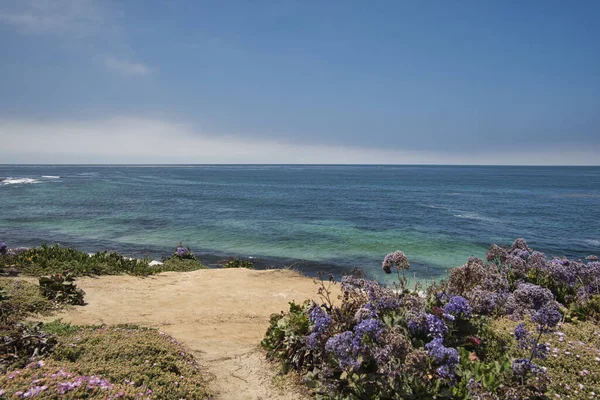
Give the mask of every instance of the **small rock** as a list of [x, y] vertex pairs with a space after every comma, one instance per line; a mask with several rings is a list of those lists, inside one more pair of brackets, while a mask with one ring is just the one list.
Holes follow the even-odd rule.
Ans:
[[598, 256], [594, 255], [587, 255], [589, 256], [585, 257], [585, 260], [592, 261], [599, 261]]

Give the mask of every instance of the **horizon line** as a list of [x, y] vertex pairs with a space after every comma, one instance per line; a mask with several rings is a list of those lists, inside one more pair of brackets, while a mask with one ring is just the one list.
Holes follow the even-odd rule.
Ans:
[[394, 166], [398, 167], [405, 166], [425, 166], [448, 167], [558, 167], [579, 167], [595, 168], [600, 167], [600, 164], [594, 165], [558, 164], [429, 164], [425, 163], [421, 164], [357, 164], [335, 163], [330, 164], [326, 163], [0, 163], [0, 166], [101, 166], [128, 166], [133, 167], [138, 166], [143, 167], [154, 166], [158, 167], [165, 166], [169, 167], [186, 166], [358, 166], [371, 167]]

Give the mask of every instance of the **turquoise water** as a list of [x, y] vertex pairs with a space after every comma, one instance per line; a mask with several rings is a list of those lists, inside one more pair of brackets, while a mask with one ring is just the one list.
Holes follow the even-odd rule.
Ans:
[[402, 249], [411, 261], [413, 271], [420, 278], [441, 276], [449, 268], [464, 263], [470, 255], [482, 257], [490, 243], [508, 244], [516, 237], [525, 237], [531, 246], [552, 255], [579, 257], [600, 253], [600, 167], [476, 167], [430, 166], [20, 166], [0, 165], [0, 239], [12, 246], [33, 246], [45, 242], [58, 242], [90, 251], [110, 249], [137, 256], [146, 254], [156, 258], [169, 254], [180, 240], [209, 263], [221, 257], [233, 255], [256, 257], [262, 267], [291, 265], [311, 275], [320, 269], [337, 273], [360, 266], [374, 277], [380, 278], [380, 263], [387, 252]]

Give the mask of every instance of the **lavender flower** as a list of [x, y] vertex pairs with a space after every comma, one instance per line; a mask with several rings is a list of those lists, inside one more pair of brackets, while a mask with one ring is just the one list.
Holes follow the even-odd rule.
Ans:
[[426, 313], [424, 314], [419, 314], [408, 320], [407, 324], [409, 332], [414, 336], [426, 336], [430, 338], [441, 338], [448, 330], [448, 328], [444, 321], [432, 314]]
[[444, 378], [450, 379], [454, 377], [454, 367], [459, 362], [459, 358], [457, 350], [453, 348], [444, 347], [442, 338], [436, 338], [424, 346], [425, 348], [436, 364], [441, 366], [436, 370], [440, 376]]
[[523, 377], [530, 372], [534, 374], [538, 374], [543, 373], [543, 370], [535, 365], [530, 359], [526, 358], [520, 358], [514, 360], [512, 364], [512, 369], [514, 374], [518, 376]]
[[44, 391], [49, 387], [45, 385], [42, 386], [34, 386], [22, 394], [23, 399], [24, 398], [28, 398], [37, 396], [40, 393]]
[[532, 317], [532, 321], [538, 324], [538, 331], [545, 333], [549, 331], [549, 329], [555, 327], [561, 319], [563, 317], [553, 304], [547, 304], [538, 310]]
[[443, 320], [440, 319], [436, 316], [432, 314], [426, 314], [427, 328], [427, 335], [431, 338], [441, 338], [448, 330], [448, 328]]
[[176, 255], [180, 257], [184, 257], [188, 255], [190, 253], [188, 249], [183, 247], [181, 246], [182, 245], [178, 246], [175, 252]]
[[330, 315], [326, 312], [319, 306], [315, 304], [309, 314], [309, 319], [313, 325], [313, 331], [320, 334], [324, 332], [328, 329], [331, 324], [332, 320]]
[[382, 268], [386, 274], [391, 274], [391, 268], [394, 267], [398, 270], [409, 270], [410, 265], [406, 256], [402, 251], [397, 250], [396, 252], [390, 253], [386, 255], [382, 264]]
[[516, 340], [520, 341], [526, 338], [529, 334], [528, 330], [525, 328], [525, 324], [524, 323], [520, 323], [515, 327], [514, 334]]
[[525, 314], [532, 313], [538, 310], [547, 304], [554, 302], [554, 296], [550, 290], [534, 284], [526, 283], [522, 283], [517, 286], [516, 290], [512, 293], [508, 299], [506, 306], [508, 313], [517, 316], [521, 316]]
[[531, 250], [528, 246], [524, 238], [517, 238], [513, 243], [509, 251], [509, 252], [513, 253], [517, 250], [531, 252]]
[[493, 262], [497, 260], [503, 263], [505, 262], [507, 255], [507, 251], [501, 247], [495, 244], [494, 244], [488, 249], [487, 254], [487, 259], [488, 261]]
[[340, 369], [344, 369], [349, 368], [356, 369], [360, 367], [360, 363], [356, 359], [359, 349], [355, 340], [354, 334], [350, 330], [336, 335], [328, 339], [325, 346], [325, 351], [334, 355], [338, 360]]
[[460, 296], [452, 296], [447, 304], [443, 308], [444, 313], [450, 315], [454, 317], [461, 317], [467, 319], [471, 317], [472, 313], [472, 309], [468, 302], [464, 297]]
[[384, 331], [384, 326], [380, 320], [373, 318], [369, 319], [366, 319], [362, 321], [354, 327], [354, 332], [357, 338], [363, 339], [366, 337], [376, 340], [380, 338]]
[[307, 347], [311, 350], [315, 350], [318, 346], [319, 340], [323, 334], [330, 326], [332, 321], [330, 316], [318, 305], [315, 304], [309, 314], [309, 319], [313, 325], [313, 329], [311, 334], [306, 337], [306, 343]]

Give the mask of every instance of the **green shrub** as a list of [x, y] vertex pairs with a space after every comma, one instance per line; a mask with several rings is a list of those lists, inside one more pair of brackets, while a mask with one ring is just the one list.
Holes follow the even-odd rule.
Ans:
[[71, 273], [68, 272], [64, 274], [56, 274], [45, 277], [40, 277], [39, 280], [40, 290], [43, 296], [58, 303], [65, 303], [73, 305], [84, 305], [84, 298], [85, 292], [77, 287], [74, 282], [75, 279]]
[[254, 269], [254, 262], [248, 259], [244, 260], [240, 259], [236, 257], [234, 257], [227, 259], [222, 265], [221, 263], [221, 268], [241, 268]]
[[126, 258], [114, 252], [101, 252], [91, 255], [71, 248], [63, 247], [57, 244], [51, 245], [44, 244], [39, 247], [29, 249], [12, 256], [5, 256], [0, 259], [0, 265], [10, 266], [15, 268], [21, 273], [34, 276], [41, 276], [53, 274], [71, 272], [74, 276], [97, 275], [115, 275], [127, 273], [133, 275], [148, 275], [156, 273], [155, 269], [149, 266], [148, 260], [141, 260]]
[[161, 272], [172, 271], [179, 272], [183, 272], [194, 271], [200, 269], [204, 269], [208, 268], [196, 259], [183, 258], [176, 256], [172, 256], [163, 260], [163, 265], [156, 265], [154, 268]]

